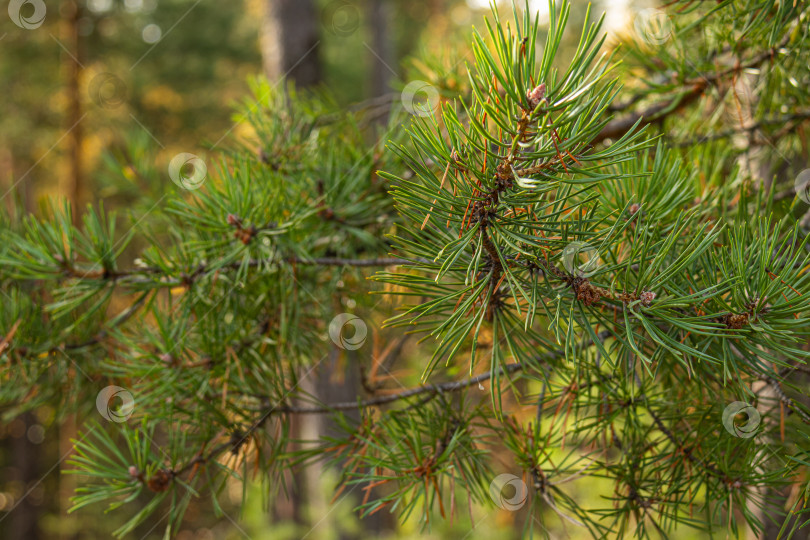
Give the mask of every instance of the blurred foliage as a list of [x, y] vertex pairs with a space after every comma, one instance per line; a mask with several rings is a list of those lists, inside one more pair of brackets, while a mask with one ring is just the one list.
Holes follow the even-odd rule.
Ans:
[[[51, 497], [49, 532], [88, 523], [82, 539], [118, 535], [198, 537], [364, 537], [369, 518], [392, 512], [396, 537], [595, 536], [739, 537], [774, 520], [788, 538], [807, 518], [807, 382], [800, 377], [808, 356], [807, 202], [791, 188], [806, 156], [808, 7], [761, 0], [674, 3], [662, 11], [638, 11], [628, 34], [605, 41], [598, 16], [562, 2], [537, 20], [503, 8], [483, 25], [459, 2], [396, 2], [392, 19], [395, 91], [366, 101], [371, 39], [365, 12], [352, 5], [348, 19], [334, 20], [335, 2], [320, 3], [326, 83], [311, 93], [248, 75], [258, 71], [257, 3], [117, 2], [100, 0], [84, 6], [82, 72], [92, 204], [84, 210], [44, 199], [32, 215], [16, 204], [1, 217], [0, 408], [9, 438], [41, 441], [74, 412], [82, 425], [68, 466], [79, 481], [72, 520], [63, 518]], [[9, 26], [0, 60], [7, 101], [0, 122], [0, 150], [12, 158], [13, 178], [52, 191], [64, 173], [64, 61], [58, 17], [50, 17], [37, 32]], [[326, 359], [335, 357], [364, 376], [359, 403], [323, 403], [299, 384]], [[300, 520], [266, 524], [295, 487], [289, 473], [310, 468], [323, 478]], [[720, 422], [723, 405], [739, 398], [763, 411], [763, 425], [754, 439], [735, 439]], [[348, 312], [359, 317], [371, 335], [358, 352], [340, 351], [330, 322]], [[179, 151], [199, 152], [208, 168], [203, 187], [189, 189], [188, 169], [170, 182], [165, 165]], [[327, 414], [333, 433], [313, 441], [291, 429], [290, 415]], [[416, 78], [439, 96], [429, 115], [418, 115], [399, 91]], [[513, 513], [489, 482], [503, 471], [529, 489]], [[114, 384], [134, 396], [134, 414], [125, 422], [101, 422], [133, 411], [97, 402], [100, 389]], [[0, 487], [4, 509], [20, 499], [30, 486], [12, 482]], [[595, 247], [600, 264], [592, 268], [571, 245]], [[48, 464], [64, 458], [53, 443], [43, 454]], [[384, 362], [400, 342], [396, 366]], [[55, 493], [54, 474], [42, 484]]]

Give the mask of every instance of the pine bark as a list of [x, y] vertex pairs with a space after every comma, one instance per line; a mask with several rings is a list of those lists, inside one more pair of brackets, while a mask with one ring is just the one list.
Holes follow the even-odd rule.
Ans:
[[265, 74], [273, 82], [285, 77], [294, 81], [298, 87], [312, 86], [320, 82], [322, 77], [319, 55], [319, 27], [314, 0], [267, 0], [260, 42]]

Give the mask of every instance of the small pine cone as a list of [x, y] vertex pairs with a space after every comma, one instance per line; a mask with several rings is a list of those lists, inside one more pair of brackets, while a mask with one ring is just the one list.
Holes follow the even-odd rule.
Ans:
[[147, 485], [150, 490], [154, 492], [163, 492], [169, 489], [173, 476], [172, 471], [165, 469], [160, 469], [151, 477], [147, 480]]
[[234, 237], [240, 240], [245, 245], [249, 244], [255, 235], [256, 231], [255, 227], [251, 226], [248, 228], [240, 228], [234, 233]]
[[640, 301], [643, 306], [648, 307], [652, 304], [652, 302], [656, 297], [656, 293], [651, 291], [643, 291], [639, 296]]
[[597, 303], [601, 298], [600, 290], [592, 285], [587, 278], [576, 278], [573, 283], [573, 287], [576, 294], [577, 299], [585, 303], [586, 306], [590, 306]]
[[741, 314], [729, 314], [725, 316], [724, 321], [728, 329], [740, 329], [748, 324], [749, 316], [748, 312]]
[[545, 95], [546, 87], [544, 83], [542, 83], [533, 89], [527, 92], [527, 97], [533, 110], [543, 99]]

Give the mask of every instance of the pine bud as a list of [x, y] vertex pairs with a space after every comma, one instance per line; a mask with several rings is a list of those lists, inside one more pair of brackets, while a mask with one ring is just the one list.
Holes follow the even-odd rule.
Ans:
[[147, 480], [147, 485], [150, 490], [154, 492], [161, 492], [166, 491], [169, 487], [173, 477], [172, 472], [166, 469], [160, 469], [151, 477]]
[[543, 82], [527, 93], [527, 97], [532, 109], [533, 109], [544, 99], [546, 88], [545, 84]]
[[644, 291], [640, 293], [639, 298], [641, 302], [645, 307], [649, 307], [652, 303], [652, 302], [656, 297], [656, 293], [651, 291]]

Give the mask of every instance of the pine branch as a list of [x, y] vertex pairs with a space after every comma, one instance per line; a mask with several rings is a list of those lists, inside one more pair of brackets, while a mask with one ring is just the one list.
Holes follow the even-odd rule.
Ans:
[[734, 482], [713, 465], [697, 458], [693, 454], [694, 448], [680, 441], [675, 435], [663, 422], [658, 414], [653, 411], [647, 400], [646, 396], [641, 396], [645, 405], [645, 409], [650, 415], [658, 428], [677, 449], [679, 453], [686, 457], [692, 463], [702, 469], [708, 474], [722, 480], [727, 483]]
[[[427, 384], [395, 393], [358, 401], [337, 403], [313, 407], [306, 407], [278, 404], [274, 405], [264, 412], [243, 432], [236, 431], [242, 435], [235, 440], [220, 444], [205, 455], [198, 455], [191, 461], [173, 471], [175, 476], [181, 474], [196, 465], [205, 463], [227, 450], [237, 449], [270, 418], [277, 415], [292, 414], [298, 415], [325, 414], [350, 410], [358, 410], [393, 403], [422, 395], [432, 398], [440, 395], [459, 391], [502, 375], [514, 373], [538, 365], [538, 362], [549, 362], [566, 356], [564, 350], [556, 350], [539, 357], [530, 362], [519, 362], [507, 364], [492, 371], [462, 380], [435, 384]], [[595, 344], [589, 337], [578, 344], [577, 349], [586, 348]], [[604, 331], [596, 335], [599, 340], [606, 339], [611, 333]]]
[[[738, 128], [723, 131], [716, 133], [693, 137], [685, 140], [671, 140], [669, 144], [679, 147], [692, 147], [695, 145], [727, 138], [744, 133], [752, 134], [766, 126], [777, 125], [784, 125], [787, 129], [783, 129], [770, 141], [777, 140], [790, 134], [801, 125], [803, 120], [810, 119], [810, 111], [798, 111], [794, 113], [772, 118], [764, 118], [747, 124]], [[793, 195], [795, 190], [791, 189], [774, 196], [774, 200], [777, 201]]]
[[214, 271], [229, 270], [237, 270], [244, 267], [254, 268], [274, 264], [286, 263], [307, 266], [318, 266], [381, 267], [411, 263], [415, 260], [391, 257], [385, 258], [353, 259], [352, 258], [324, 257], [309, 258], [293, 256], [283, 258], [251, 259], [246, 262], [240, 260], [220, 266], [210, 263], [201, 263], [189, 272], [182, 272], [181, 277], [177, 279], [171, 279], [172, 272], [155, 267], [136, 268], [117, 270], [84, 270], [70, 266], [64, 269], [62, 273], [71, 278], [81, 280], [105, 280], [113, 282], [128, 281], [139, 283], [154, 283], [154, 281], [145, 278], [158, 276], [158, 286], [165, 287], [186, 286]]
[[810, 425], [810, 415], [797, 406], [791, 398], [785, 394], [779, 382], [775, 378], [768, 376], [761, 378], [764, 380], [772, 387], [779, 398], [780, 402], [786, 406], [789, 410], [798, 414], [803, 422]]
[[[465, 489], [472, 515], [474, 502], [489, 504], [492, 456], [499, 455], [534, 488], [532, 517], [548, 508], [596, 536], [667, 534], [678, 525], [712, 528], [724, 516], [756, 526], [765, 505], [754, 491], [804, 481], [802, 468], [784, 464], [804, 441], [791, 429], [779, 440], [738, 441], [721, 428], [717, 401], [744, 398], [753, 381], [796, 415], [790, 423], [808, 422], [806, 409], [786, 395], [800, 390], [789, 374], [806, 371], [810, 285], [808, 239], [768, 190], [749, 191], [743, 168], [762, 158], [720, 139], [757, 132], [772, 125], [780, 148], [797, 155], [802, 148], [804, 123], [810, 117], [804, 81], [806, 9], [756, 0], [744, 10], [721, 3], [708, 9], [686, 0], [676, 39], [701, 39], [695, 50], [714, 49], [692, 70], [679, 42], [647, 65], [681, 72], [660, 74], [649, 88], [625, 96], [610, 57], [599, 57], [605, 41], [589, 12], [572, 56], [564, 50], [570, 3], [551, 3], [547, 28], [518, 8], [513, 24], [494, 19], [473, 35], [469, 87], [443, 88], [438, 110], [392, 130], [388, 151], [372, 144], [359, 115], [340, 112], [329, 100], [256, 83], [256, 103], [242, 111], [257, 139], [227, 155], [218, 178], [152, 212], [146, 225], [122, 237], [111, 214], [90, 208], [76, 228], [69, 208], [52, 207], [48, 217], [1, 221], [11, 240], [0, 248], [3, 288], [13, 299], [0, 310], [0, 349], [3, 404], [64, 393], [64, 372], [103, 349], [105, 358], [85, 362], [89, 379], [130, 386], [141, 426], [111, 422], [78, 448], [75, 471], [97, 480], [83, 487], [76, 506], [107, 500], [115, 507], [147, 488], [155, 497], [123, 530], [131, 530], [169, 494], [176, 524], [186, 509], [176, 495], [203, 487], [218, 495], [220, 482], [246, 464], [266, 481], [285, 468], [323, 458], [342, 467], [342, 485], [365, 485], [364, 513], [392, 507], [410, 516], [421, 500], [427, 524]], [[763, 105], [743, 127], [731, 122], [695, 142], [695, 153], [670, 149], [667, 140], [635, 126], [683, 120], [682, 134], [702, 124], [694, 105], [756, 72], [764, 106], [790, 105], [792, 114], [763, 117]], [[365, 393], [333, 400], [298, 389], [301, 370], [334, 346], [362, 347], [371, 322], [390, 315], [383, 330], [373, 328], [375, 371], [359, 374]], [[396, 368], [422, 370], [419, 386], [379, 390], [376, 369], [392, 369], [400, 347], [413, 332], [435, 340]], [[599, 508], [583, 508], [579, 489], [566, 494], [562, 485], [581, 477], [613, 480], [616, 496]], [[299, 450], [291, 421], [327, 414], [339, 431], [314, 436]], [[385, 293], [405, 299], [380, 308], [370, 300], [360, 270], [343, 277], [341, 268], [376, 269]], [[115, 270], [133, 238], [147, 265]], [[441, 364], [477, 372], [484, 361], [488, 372], [473, 376], [431, 376]], [[360, 105], [369, 119], [389, 110], [392, 94]], [[63, 354], [48, 359], [15, 344], [23, 338]], [[138, 299], [110, 322], [104, 314], [124, 296]], [[89, 407], [98, 389], [82, 384], [77, 391]], [[131, 157], [127, 161], [145, 180], [156, 174]], [[786, 46], [795, 47], [782, 63], [764, 68]], [[471, 389], [488, 381], [490, 403]], [[731, 28], [700, 27], [715, 15]], [[710, 72], [732, 53], [741, 60]], [[582, 245], [592, 249], [587, 267], [580, 259]], [[690, 515], [695, 503], [704, 506], [706, 518]], [[460, 88], [465, 103], [447, 99]], [[508, 385], [516, 400], [500, 400]], [[22, 350], [31, 361], [13, 361]], [[379, 355], [379, 339], [391, 343]], [[739, 515], [730, 506], [748, 504]], [[353, 325], [354, 339], [341, 334]]]
[[[773, 47], [757, 54], [752, 58], [744, 63], [737, 61], [733, 67], [717, 72], [702, 74], [698, 77], [681, 83], [685, 90], [679, 94], [676, 98], [649, 106], [641, 111], [635, 112], [624, 117], [611, 120], [596, 137], [594, 142], [602, 141], [609, 138], [614, 139], [621, 137], [641, 120], [645, 125], [661, 121], [666, 117], [675, 115], [702, 96], [708, 88], [720, 85], [727, 76], [735, 76], [744, 70], [757, 67], [768, 60], [772, 60], [779, 50], [783, 48], [790, 42], [791, 33], [786, 33], [780, 43]], [[627, 103], [635, 103], [641, 99], [631, 98]]]
[[[102, 328], [96, 335], [85, 341], [78, 343], [64, 343], [50, 348], [46, 353], [50, 355], [60, 351], [67, 352], [75, 351], [95, 346], [101, 344], [108, 336], [110, 331], [114, 329], [122, 326], [134, 316], [146, 302], [149, 292], [142, 294], [134, 303], [113, 318], [111, 323]], [[20, 358], [32, 358], [40, 355], [43, 351], [36, 351], [33, 347], [25, 345], [15, 345], [12, 351]], [[6, 347], [0, 347], [0, 354], [4, 349]], [[2, 342], [7, 346], [11, 343]]]

